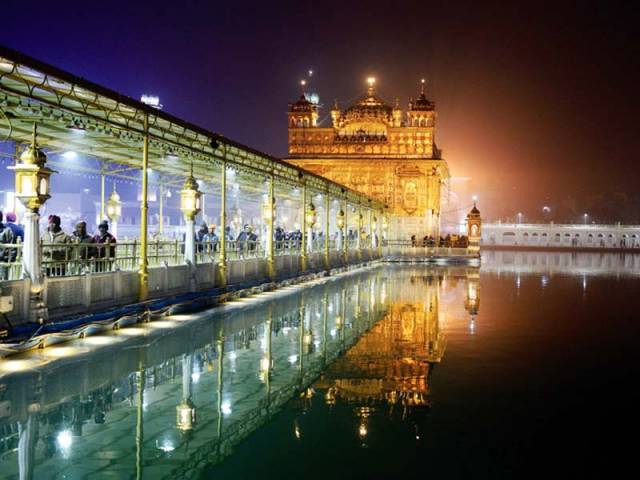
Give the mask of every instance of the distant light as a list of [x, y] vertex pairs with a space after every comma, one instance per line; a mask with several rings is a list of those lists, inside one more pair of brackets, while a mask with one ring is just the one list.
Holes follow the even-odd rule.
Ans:
[[154, 173], [153, 169], [151, 168], [147, 168], [147, 173], [150, 175]]
[[237, 357], [237, 355], [235, 351], [233, 351], [229, 353], [229, 359], [233, 361], [235, 361]]
[[475, 203], [478, 199], [478, 196], [477, 195], [473, 195], [472, 198], [472, 199]]
[[221, 413], [227, 416], [231, 414], [232, 412], [231, 406], [230, 402], [226, 401], [221, 404]]
[[157, 109], [160, 110], [162, 109], [162, 105], [160, 102], [159, 97], [155, 95], [143, 94], [141, 97], [141, 102], [147, 105]]
[[201, 377], [201, 372], [193, 372], [191, 376], [191, 378], [194, 383], [198, 383]]
[[543, 206], [542, 210], [544, 213], [548, 213], [552, 210], [551, 209], [550, 207], [545, 205], [546, 206]]
[[424, 78], [421, 79], [421, 84], [425, 85], [424, 84], [426, 83], [426, 79]]
[[308, 73], [309, 77], [313, 76], [313, 70], [308, 70]]
[[372, 76], [371, 76], [367, 78], [367, 83], [369, 87], [373, 87], [376, 82], [376, 78]]
[[78, 155], [75, 151], [67, 151], [62, 154], [62, 157], [67, 160], [73, 160], [77, 159]]
[[304, 79], [300, 81], [300, 85], [303, 87], [305, 86], [307, 82], [306, 83], [306, 79], [305, 81]]
[[294, 364], [296, 364], [298, 360], [298, 356], [295, 354], [291, 355], [288, 358], [289, 363], [293, 365]]
[[172, 197], [172, 193], [171, 190], [167, 190], [166, 195], [167, 198], [171, 198]]

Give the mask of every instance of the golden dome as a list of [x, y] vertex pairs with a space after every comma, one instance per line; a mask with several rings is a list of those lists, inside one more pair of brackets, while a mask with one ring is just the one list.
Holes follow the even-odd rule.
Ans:
[[37, 130], [36, 123], [33, 126], [33, 132], [32, 143], [24, 151], [20, 156], [20, 163], [28, 165], [36, 165], [40, 167], [44, 167], [47, 157], [45, 153], [38, 147], [36, 139]]

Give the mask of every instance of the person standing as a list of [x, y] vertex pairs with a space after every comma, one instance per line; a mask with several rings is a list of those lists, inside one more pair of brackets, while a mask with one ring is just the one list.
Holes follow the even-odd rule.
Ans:
[[24, 227], [20, 224], [16, 224], [17, 218], [16, 214], [12, 212], [8, 212], [6, 215], [6, 221], [5, 225], [11, 229], [13, 233], [14, 239], [14, 243], [23, 243], [24, 239]]
[[113, 260], [116, 255], [116, 239], [108, 230], [109, 226], [106, 220], [100, 223], [98, 227], [99, 233], [93, 237], [93, 241], [96, 245], [97, 271], [110, 271], [113, 264]]
[[218, 237], [216, 233], [216, 224], [210, 224], [208, 233], [204, 237], [204, 241], [207, 246], [207, 251], [212, 254], [218, 250], [218, 245], [219, 241]]
[[72, 235], [72, 239], [76, 246], [76, 258], [86, 265], [86, 261], [95, 258], [96, 253], [94, 245], [94, 238], [87, 233], [86, 226], [86, 222], [82, 221], [76, 224], [75, 229]]
[[56, 215], [50, 215], [48, 218], [48, 225], [47, 230], [44, 234], [42, 240], [45, 245], [43, 249], [43, 255], [49, 264], [45, 269], [46, 276], [62, 276], [66, 275], [67, 265], [69, 259], [69, 248], [66, 246], [72, 242], [71, 238], [62, 230], [60, 217]]

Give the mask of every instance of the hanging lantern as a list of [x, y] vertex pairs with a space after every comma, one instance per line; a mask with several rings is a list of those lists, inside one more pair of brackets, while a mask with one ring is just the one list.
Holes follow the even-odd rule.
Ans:
[[310, 202], [306, 215], [306, 219], [307, 223], [311, 229], [315, 224], [317, 219], [316, 208], [314, 204]]
[[190, 176], [185, 181], [183, 188], [180, 192], [181, 198], [181, 206], [180, 208], [185, 217], [189, 220], [194, 220], [196, 215], [200, 212], [201, 206], [201, 193], [199, 190], [197, 182], [193, 175], [193, 165], [191, 165], [191, 169]]
[[33, 210], [38, 210], [50, 197], [50, 188], [49, 179], [52, 173], [57, 173], [46, 167], [46, 154], [38, 147], [36, 139], [37, 131], [36, 125], [34, 122], [32, 141], [31, 145], [21, 154], [19, 163], [13, 166], [7, 167], [15, 172], [15, 197], [27, 208]]
[[341, 209], [339, 212], [336, 220], [338, 229], [342, 230], [344, 228], [345, 222], [345, 212]]
[[121, 217], [122, 211], [122, 203], [119, 195], [115, 189], [115, 184], [114, 188], [108, 199], [106, 212], [107, 216], [111, 222], [118, 222]]

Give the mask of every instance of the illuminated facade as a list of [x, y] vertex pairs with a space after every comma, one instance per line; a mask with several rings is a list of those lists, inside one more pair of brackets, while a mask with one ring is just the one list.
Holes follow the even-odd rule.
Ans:
[[389, 209], [390, 218], [388, 239], [405, 239], [414, 234], [419, 237], [439, 234], [442, 186], [449, 178], [448, 167], [435, 143], [434, 135], [436, 118], [435, 104], [425, 95], [423, 79], [421, 92], [417, 100], [410, 102], [406, 113], [397, 104], [392, 108], [374, 90], [375, 79], [369, 78], [367, 93], [345, 110], [341, 110], [336, 102], [331, 111], [331, 126], [319, 126], [319, 105], [308, 100], [304, 93], [296, 103], [290, 104], [288, 114], [288, 162], [330, 179], [385, 203]]

